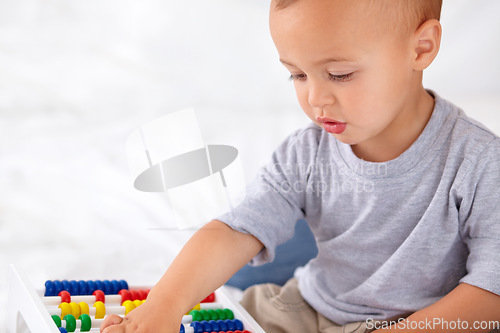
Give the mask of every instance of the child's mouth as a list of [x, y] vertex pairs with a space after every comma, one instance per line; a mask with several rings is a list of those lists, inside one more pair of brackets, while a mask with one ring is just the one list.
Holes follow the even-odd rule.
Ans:
[[335, 134], [341, 134], [345, 131], [346, 127], [346, 123], [336, 122], [323, 122], [323, 127], [327, 132]]

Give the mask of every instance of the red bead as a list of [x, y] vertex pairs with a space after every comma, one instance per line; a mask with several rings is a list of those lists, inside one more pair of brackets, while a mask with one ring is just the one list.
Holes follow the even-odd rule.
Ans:
[[131, 300], [135, 301], [135, 300], [139, 299], [139, 295], [137, 291], [135, 290], [130, 290], [130, 292]]
[[139, 300], [145, 300], [147, 296], [147, 294], [145, 290], [138, 290]]
[[93, 293], [96, 299], [96, 303], [98, 301], [100, 301], [104, 303], [105, 303], [105, 295], [103, 291], [99, 290], [95, 290]]
[[131, 300], [131, 298], [130, 291], [126, 289], [123, 289], [118, 292], [118, 293], [121, 297], [121, 304], [127, 300]]
[[63, 302], [70, 303], [71, 301], [71, 297], [69, 292], [64, 290], [57, 295], [61, 297], [61, 303]]
[[211, 294], [207, 296], [204, 300], [201, 301], [201, 303], [210, 303], [215, 301], [215, 295], [216, 294], [212, 293]]

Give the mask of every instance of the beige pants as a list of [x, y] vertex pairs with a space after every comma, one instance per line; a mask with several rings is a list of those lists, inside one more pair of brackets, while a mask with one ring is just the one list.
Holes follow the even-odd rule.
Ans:
[[[298, 284], [296, 279], [290, 279], [283, 287], [273, 284], [263, 284], [253, 286], [245, 290], [241, 303], [245, 308], [255, 319], [267, 333], [367, 333], [373, 331], [366, 328], [366, 322], [354, 322], [343, 326], [335, 323], [318, 313], [303, 299], [298, 289]], [[500, 329], [489, 332], [492, 333], [500, 333]]]
[[245, 290], [241, 303], [267, 333], [365, 333], [371, 331], [366, 329], [366, 322], [354, 322], [343, 326], [335, 323], [318, 313], [303, 299], [298, 289], [298, 284], [296, 279], [290, 279], [283, 287], [273, 284], [263, 284], [253, 286]]

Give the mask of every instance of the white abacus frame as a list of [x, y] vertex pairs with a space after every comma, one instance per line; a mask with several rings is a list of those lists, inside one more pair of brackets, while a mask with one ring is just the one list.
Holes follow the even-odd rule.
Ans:
[[[12, 265], [10, 265], [9, 272], [9, 283], [7, 333], [23, 333], [27, 332], [40, 333], [59, 333], [59, 331], [42, 301], [43, 292], [35, 290], [24, 276]], [[241, 320], [245, 329], [255, 333], [266, 333], [240, 304], [236, 302], [232, 299], [224, 286], [215, 291], [216, 301], [233, 311], [235, 318]], [[136, 287], [132, 286], [131, 289], [147, 289], [144, 287]]]

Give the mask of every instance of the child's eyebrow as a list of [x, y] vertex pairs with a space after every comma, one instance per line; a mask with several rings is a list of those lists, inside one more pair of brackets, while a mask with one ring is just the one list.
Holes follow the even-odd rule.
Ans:
[[[332, 62], [353, 62], [357, 60], [355, 59], [351, 59], [339, 57], [332, 57], [330, 58], [326, 58], [315, 62], [316, 65], [320, 65]], [[279, 59], [282, 64], [291, 65], [289, 66], [298, 67], [291, 63], [281, 58]]]

